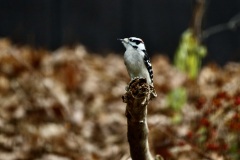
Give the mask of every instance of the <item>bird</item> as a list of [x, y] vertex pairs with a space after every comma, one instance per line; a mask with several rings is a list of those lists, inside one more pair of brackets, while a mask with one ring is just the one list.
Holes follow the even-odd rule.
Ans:
[[124, 54], [124, 62], [131, 80], [133, 80], [136, 78], [145, 78], [148, 84], [152, 86], [153, 88], [153, 74], [152, 65], [150, 61], [150, 59], [147, 53], [145, 45], [142, 39], [141, 38], [133, 37], [128, 37], [130, 38], [117, 39], [120, 40], [126, 49], [125, 53]]

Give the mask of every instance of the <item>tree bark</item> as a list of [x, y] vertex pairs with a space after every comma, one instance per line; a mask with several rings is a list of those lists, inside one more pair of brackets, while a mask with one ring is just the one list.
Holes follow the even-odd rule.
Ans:
[[123, 95], [123, 102], [127, 103], [126, 110], [125, 114], [127, 118], [128, 130], [127, 137], [128, 135], [128, 140], [130, 148], [130, 152], [132, 159], [133, 160], [154, 160], [154, 159], [151, 154], [149, 149], [148, 138], [147, 112], [147, 106], [149, 102], [151, 99], [156, 97], [156, 93], [153, 87], [150, 85], [146, 83], [146, 79], [138, 78], [130, 82], [127, 92]]

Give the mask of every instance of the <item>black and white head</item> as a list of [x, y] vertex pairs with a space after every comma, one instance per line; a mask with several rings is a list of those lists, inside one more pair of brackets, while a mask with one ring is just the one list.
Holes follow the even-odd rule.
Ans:
[[118, 39], [121, 40], [121, 41], [127, 50], [128, 49], [132, 48], [143, 51], [147, 50], [145, 48], [145, 46], [143, 40], [139, 38], [135, 37], [131, 37], [130, 38]]

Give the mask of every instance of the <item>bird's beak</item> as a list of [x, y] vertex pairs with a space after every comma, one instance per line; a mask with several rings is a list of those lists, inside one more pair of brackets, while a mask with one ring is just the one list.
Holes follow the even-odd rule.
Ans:
[[119, 40], [123, 43], [128, 43], [128, 38], [121, 39], [119, 38], [116, 40]]

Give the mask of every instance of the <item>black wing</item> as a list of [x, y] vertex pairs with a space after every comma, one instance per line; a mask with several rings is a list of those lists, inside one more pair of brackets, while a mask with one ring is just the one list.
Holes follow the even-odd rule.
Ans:
[[151, 80], [152, 84], [153, 82], [153, 73], [152, 66], [150, 60], [150, 59], [146, 51], [147, 50], [142, 50], [145, 54], [144, 58], [144, 62], [147, 69], [149, 73]]

